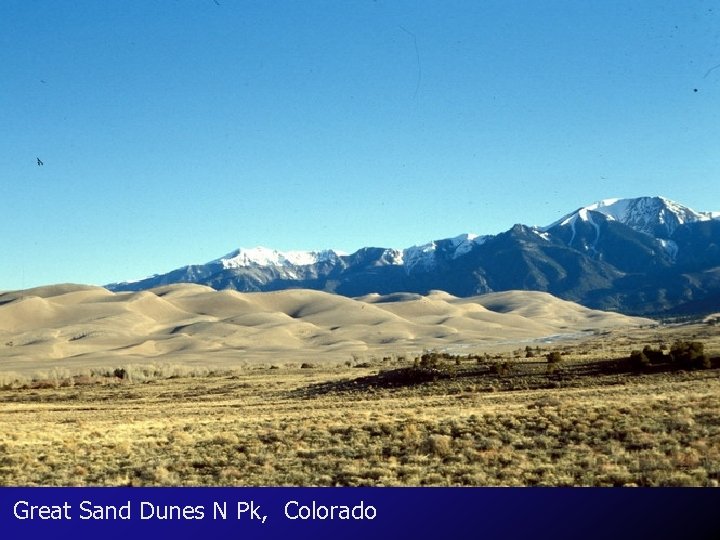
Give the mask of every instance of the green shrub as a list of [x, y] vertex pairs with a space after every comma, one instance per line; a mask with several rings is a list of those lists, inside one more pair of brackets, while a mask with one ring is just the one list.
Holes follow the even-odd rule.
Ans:
[[559, 363], [563, 360], [562, 359], [561, 353], [557, 351], [549, 352], [546, 356], [547, 362], [550, 364], [554, 364]]
[[419, 366], [425, 368], [437, 368], [439, 361], [439, 355], [434, 352], [425, 352], [420, 358]]

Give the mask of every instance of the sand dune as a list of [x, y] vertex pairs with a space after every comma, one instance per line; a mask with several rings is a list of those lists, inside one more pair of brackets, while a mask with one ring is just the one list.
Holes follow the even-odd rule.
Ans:
[[200, 285], [173, 285], [136, 293], [112, 293], [101, 287], [59, 285], [0, 293], [0, 370], [23, 370], [52, 365], [73, 366], [118, 364], [159, 359], [177, 363], [219, 362], [242, 365], [252, 362], [288, 362], [305, 359], [344, 361], [352, 354], [405, 354], [430, 349], [480, 352], [492, 344], [521, 341], [603, 328], [649, 324], [649, 320], [596, 311], [539, 292], [513, 291], [460, 299], [439, 290], [426, 295], [399, 293], [384, 296], [375, 294], [353, 299], [313, 290], [291, 290], [263, 293], [240, 293], [236, 291], [217, 291]]

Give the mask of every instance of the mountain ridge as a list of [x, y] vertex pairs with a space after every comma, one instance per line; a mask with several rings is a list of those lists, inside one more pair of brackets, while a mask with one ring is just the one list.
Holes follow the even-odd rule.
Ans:
[[515, 289], [544, 291], [593, 308], [610, 309], [633, 314], [660, 314], [684, 309], [689, 305], [703, 305], [716, 296], [714, 270], [720, 266], [720, 212], [699, 212], [664, 197], [639, 197], [631, 199], [605, 199], [580, 208], [545, 227], [517, 224], [507, 231], [494, 235], [464, 234], [402, 249], [366, 247], [349, 254], [331, 249], [312, 251], [279, 251], [262, 247], [237, 249], [206, 264], [190, 265], [132, 282], [113, 283], [105, 286], [112, 291], [136, 291], [176, 283], [198, 283], [218, 289], [235, 289], [241, 291], [263, 291], [299, 288], [317, 289], [348, 296], [360, 296], [372, 293], [416, 292], [423, 293], [435, 289], [462, 296]]

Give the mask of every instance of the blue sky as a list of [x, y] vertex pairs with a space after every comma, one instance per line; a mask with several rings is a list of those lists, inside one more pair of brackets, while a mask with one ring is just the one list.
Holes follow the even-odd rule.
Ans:
[[603, 198], [661, 194], [699, 210], [720, 210], [720, 66], [720, 19], [719, 2], [600, 1], [311, 1], [154, 0], [98, 1], [3, 0], [0, 4], [0, 183], [2, 254], [0, 261], [0, 290], [63, 282], [102, 284], [170, 270], [183, 264], [208, 262], [238, 247], [265, 246], [283, 250], [335, 248], [349, 252], [366, 245], [400, 248], [466, 232], [498, 233], [518, 222], [545, 225], [580, 206]]

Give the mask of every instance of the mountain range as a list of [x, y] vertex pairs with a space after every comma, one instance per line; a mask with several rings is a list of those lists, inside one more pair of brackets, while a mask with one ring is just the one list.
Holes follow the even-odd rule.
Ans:
[[331, 250], [282, 252], [266, 248], [239, 249], [205, 264], [190, 265], [140, 280], [106, 285], [111, 291], [138, 291], [175, 283], [196, 283], [219, 289], [234, 289], [240, 291], [265, 291], [300, 288], [321, 290], [351, 297], [375, 293], [446, 291], [455, 296], [471, 296], [491, 292], [511, 290], [532, 290], [548, 292], [560, 298], [577, 302], [592, 308], [647, 315], [703, 313], [720, 310], [720, 212], [698, 212], [664, 197], [640, 197], [628, 199], [607, 199], [578, 209], [545, 227], [516, 225], [501, 234], [481, 236], [466, 234], [404, 249], [366, 247], [350, 254]]

